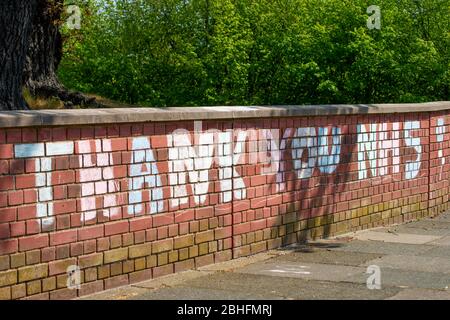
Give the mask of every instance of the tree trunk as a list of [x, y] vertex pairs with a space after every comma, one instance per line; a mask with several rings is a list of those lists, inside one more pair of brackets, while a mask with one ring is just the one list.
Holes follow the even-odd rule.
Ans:
[[95, 98], [90, 98], [78, 92], [71, 92], [65, 88], [58, 78], [57, 74], [57, 70], [63, 54], [63, 40], [59, 29], [62, 23], [61, 17], [64, 7], [64, 0], [37, 0], [36, 13], [33, 18], [32, 27], [23, 78], [23, 84], [33, 97], [37, 97], [46, 98], [55, 97], [64, 102], [65, 107], [70, 108], [76, 105], [84, 106], [85, 105], [98, 106], [95, 101]]
[[64, 89], [56, 74], [56, 71], [62, 56], [62, 40], [59, 30], [61, 15], [63, 8], [63, 0], [37, 0], [37, 5], [35, 14], [33, 18], [31, 34], [30, 33], [29, 43], [23, 81], [24, 85], [29, 91], [32, 96], [40, 96], [44, 97], [53, 96], [57, 96], [58, 92]]
[[23, 79], [22, 75], [24, 69], [29, 40], [29, 36], [31, 28], [31, 23], [35, 7], [35, 0], [1, 0], [0, 3], [0, 96], [0, 110], [15, 110], [28, 108], [22, 96], [22, 83]]

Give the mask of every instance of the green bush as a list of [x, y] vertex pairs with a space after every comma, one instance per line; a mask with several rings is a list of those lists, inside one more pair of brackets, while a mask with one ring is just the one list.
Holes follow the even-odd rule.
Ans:
[[[70, 88], [100, 95], [119, 101], [147, 106], [181, 106], [216, 105], [356, 103], [418, 102], [449, 99], [450, 75], [450, 0], [168, 0], [85, 0], [82, 29], [76, 32], [66, 31], [65, 54], [59, 70], [62, 81]], [[382, 16], [382, 30], [369, 30], [366, 25], [368, 5], [380, 5]]]

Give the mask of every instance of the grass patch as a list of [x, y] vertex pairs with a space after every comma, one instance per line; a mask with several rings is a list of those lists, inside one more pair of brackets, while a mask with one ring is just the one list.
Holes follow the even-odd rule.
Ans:
[[64, 109], [64, 102], [59, 99], [55, 97], [46, 98], [37, 96], [37, 97], [32, 96], [28, 89], [24, 89], [23, 92], [23, 96], [24, 98], [31, 110], [57, 109]]

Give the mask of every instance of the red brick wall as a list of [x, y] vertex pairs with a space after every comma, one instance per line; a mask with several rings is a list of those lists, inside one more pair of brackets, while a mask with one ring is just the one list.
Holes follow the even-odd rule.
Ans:
[[[425, 112], [421, 113], [222, 120], [110, 125], [4, 129], [0, 131], [0, 299], [17, 299], [26, 297], [47, 299], [70, 298], [267, 250], [311, 238], [319, 238], [386, 224], [397, 223], [439, 213], [447, 209], [448, 193], [450, 119], [447, 112]], [[81, 288], [67, 289], [67, 269], [70, 265], [81, 268]]]

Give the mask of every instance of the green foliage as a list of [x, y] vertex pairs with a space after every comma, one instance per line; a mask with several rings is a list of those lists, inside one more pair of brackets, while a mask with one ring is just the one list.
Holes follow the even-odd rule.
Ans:
[[[62, 81], [70, 88], [100, 95], [123, 102], [151, 106], [288, 104], [419, 102], [437, 100], [449, 100], [450, 84], [450, 0], [189, 0], [84, 0], [82, 29], [75, 32], [66, 30], [65, 55], [59, 70]], [[366, 25], [368, 15], [365, 10], [372, 4], [380, 6], [382, 15], [382, 30], [369, 30]]]

